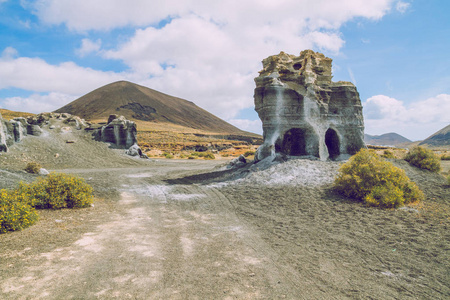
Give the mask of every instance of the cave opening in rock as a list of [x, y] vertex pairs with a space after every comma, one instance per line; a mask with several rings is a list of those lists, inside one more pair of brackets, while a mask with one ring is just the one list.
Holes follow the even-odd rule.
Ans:
[[306, 146], [306, 130], [298, 128], [294, 128], [287, 131], [284, 135], [282, 148], [282, 152], [288, 155], [297, 156], [307, 155]]
[[335, 130], [329, 128], [326, 133], [325, 136], [325, 143], [327, 147], [330, 159], [334, 159], [338, 156], [340, 155], [340, 147], [339, 138]]

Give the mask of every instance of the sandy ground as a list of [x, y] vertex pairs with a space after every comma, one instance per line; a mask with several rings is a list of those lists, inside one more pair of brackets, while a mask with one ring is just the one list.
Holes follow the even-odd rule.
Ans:
[[[239, 171], [219, 171], [220, 161], [135, 160], [125, 157], [118, 151], [105, 151], [111, 165], [102, 166], [92, 147], [104, 147], [99, 144], [77, 142], [83, 151], [90, 151], [92, 164], [86, 166], [80, 157], [68, 157], [59, 163], [52, 162], [53, 152], [40, 158], [55, 170], [78, 174], [94, 186], [97, 199], [93, 208], [74, 210], [40, 211], [41, 219], [37, 224], [23, 231], [0, 235], [0, 299], [448, 299], [450, 295], [449, 224], [450, 190], [442, 176], [414, 168], [402, 161], [395, 161], [425, 192], [427, 199], [422, 204], [395, 210], [368, 208], [333, 194], [330, 187], [340, 163], [303, 160], [293, 160], [259, 172]], [[19, 178], [29, 181], [33, 178], [18, 171], [19, 162], [11, 160], [18, 154], [13, 151], [2, 156], [5, 161], [0, 187], [12, 185]], [[71, 169], [63, 167], [73, 163]]]

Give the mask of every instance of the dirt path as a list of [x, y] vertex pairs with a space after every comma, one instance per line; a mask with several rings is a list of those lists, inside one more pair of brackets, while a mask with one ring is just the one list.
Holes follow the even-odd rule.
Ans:
[[[10, 265], [7, 271], [3, 268], [6, 256], [2, 256], [2, 277], [0, 283], [1, 299], [170, 299], [210, 299], [293, 298], [298, 287], [273, 261], [274, 253], [267, 248], [255, 229], [238, 218], [227, 198], [217, 188], [192, 185], [169, 186], [161, 181], [167, 174], [176, 170], [166, 166], [163, 172], [160, 168], [151, 168], [134, 170], [128, 169], [120, 177], [120, 199], [106, 217], [99, 215], [100, 222], [90, 228], [69, 245], [55, 248], [48, 252], [36, 253], [26, 247], [16, 265]], [[98, 170], [88, 175], [104, 179], [109, 177]], [[180, 174], [184, 169], [178, 167], [175, 174]], [[85, 172], [74, 170], [80, 174]]]
[[210, 182], [218, 175], [226, 177], [227, 173], [209, 174], [221, 162], [199, 161], [166, 161], [149, 162], [146, 166], [88, 170], [80, 169], [63, 170], [83, 177], [95, 187], [99, 198], [93, 208], [80, 210], [42, 211], [39, 223], [21, 232], [0, 235], [0, 299], [382, 299], [446, 299], [450, 296], [449, 211], [450, 190], [441, 177], [402, 165], [429, 197], [422, 205], [400, 210], [385, 210], [370, 208], [348, 201], [330, 193], [330, 186], [339, 164], [301, 160], [288, 163], [230, 182]]

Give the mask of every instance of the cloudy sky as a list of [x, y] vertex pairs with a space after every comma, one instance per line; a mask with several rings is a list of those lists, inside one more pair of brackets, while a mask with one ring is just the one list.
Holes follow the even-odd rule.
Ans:
[[119, 80], [128, 80], [190, 101], [243, 129], [261, 133], [261, 125], [253, 105], [254, 80], [262, 66], [261, 60], [280, 51], [298, 55], [304, 48], [319, 51], [332, 58], [334, 80], [348, 80], [356, 84], [364, 106], [366, 133], [373, 134], [396, 132], [412, 140], [423, 139], [450, 123], [450, 21], [448, 17], [450, 1], [442, 0], [219, 0], [0, 0], [0, 107], [13, 110], [32, 112], [52, 111], [101, 86]]

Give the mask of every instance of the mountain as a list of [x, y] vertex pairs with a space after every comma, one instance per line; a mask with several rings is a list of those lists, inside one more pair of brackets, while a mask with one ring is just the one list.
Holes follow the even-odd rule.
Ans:
[[420, 143], [420, 145], [427, 145], [436, 147], [437, 146], [450, 146], [450, 125], [449, 125], [438, 131]]
[[119, 81], [101, 87], [79, 98], [55, 111], [59, 113], [68, 113], [79, 116], [89, 121], [103, 121], [107, 119], [110, 114], [122, 115], [131, 120], [148, 122], [159, 126], [172, 125], [180, 126], [212, 133], [236, 134], [240, 135], [257, 136], [254, 134], [245, 132], [226, 122], [189, 101], [168, 95], [149, 88], [125, 81]]
[[364, 135], [364, 139], [365, 143], [370, 145], [387, 146], [394, 146], [405, 143], [411, 143], [412, 141], [396, 133], [385, 133], [387, 134], [377, 135], [370, 135], [366, 134]]

